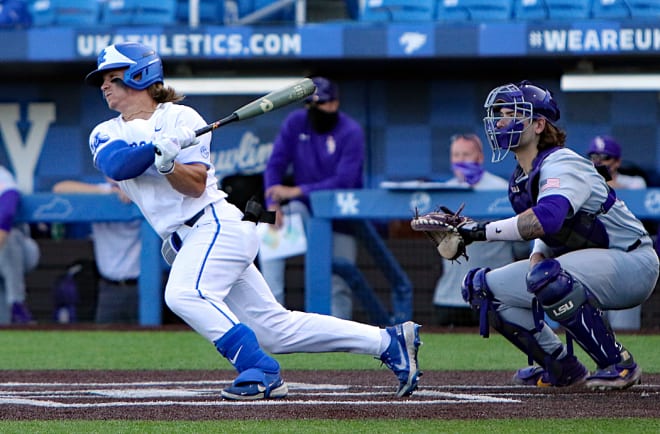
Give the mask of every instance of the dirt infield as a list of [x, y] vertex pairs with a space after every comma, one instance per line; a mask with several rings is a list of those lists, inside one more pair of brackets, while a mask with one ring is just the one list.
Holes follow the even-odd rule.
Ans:
[[644, 375], [642, 384], [620, 392], [592, 392], [585, 389], [540, 389], [508, 385], [511, 372], [426, 372], [418, 390], [412, 397], [398, 400], [393, 397], [395, 379], [386, 368], [380, 371], [286, 371], [285, 379], [289, 385], [289, 395], [286, 399], [260, 402], [231, 402], [220, 399], [219, 390], [230, 382], [235, 373], [228, 371], [0, 371], [0, 420], [70, 419], [173, 420], [264, 419], [302, 419], [431, 418], [454, 419], [525, 418], [631, 417], [660, 418], [660, 375]]

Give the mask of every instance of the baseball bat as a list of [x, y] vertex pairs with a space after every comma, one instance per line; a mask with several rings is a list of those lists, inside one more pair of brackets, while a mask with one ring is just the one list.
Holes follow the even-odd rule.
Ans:
[[195, 131], [196, 137], [214, 130], [224, 125], [237, 121], [252, 118], [261, 115], [312, 95], [316, 89], [312, 79], [306, 78], [305, 79], [284, 88], [269, 93], [239, 108], [229, 115]]

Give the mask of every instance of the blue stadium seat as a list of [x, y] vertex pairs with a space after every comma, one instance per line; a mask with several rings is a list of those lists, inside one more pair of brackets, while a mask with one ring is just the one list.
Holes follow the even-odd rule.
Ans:
[[434, 20], [435, 6], [435, 0], [366, 0], [364, 5], [359, 13], [359, 21], [369, 21], [373, 22], [390, 21], [425, 22]]
[[344, 0], [346, 7], [347, 16], [354, 20], [358, 20], [359, 19], [360, 7], [360, 0]]
[[660, 17], [660, 0], [628, 0], [627, 2], [631, 9], [631, 14], [633, 18], [655, 18]]
[[[225, 0], [199, 0], [199, 23], [203, 24], [220, 25], [224, 24], [225, 10]], [[176, 15], [177, 21], [181, 23], [189, 23], [189, 0], [178, 0], [176, 8], [177, 8]]]
[[513, 0], [437, 0], [437, 5], [435, 15], [435, 19], [439, 21], [499, 21], [511, 19], [513, 8]]
[[[292, 3], [288, 5], [269, 14], [259, 21], [266, 22], [295, 22], [295, 5], [296, 4]], [[273, 4], [279, 0], [254, 0], [253, 7], [253, 11], [256, 11]]]
[[177, 19], [176, 16], [177, 8], [176, 0], [138, 0], [133, 2], [132, 6], [134, 9], [131, 24], [140, 25], [168, 25], [175, 24]]
[[33, 19], [27, 2], [23, 0], [5, 0], [0, 2], [0, 28], [5, 29], [25, 29], [31, 27]]
[[101, 11], [101, 3], [97, 0], [50, 0], [55, 10], [55, 24], [65, 26], [93, 26], [98, 24]]
[[592, 18], [627, 18], [632, 17], [632, 12], [628, 0], [593, 0], [592, 9]]
[[50, 26], [55, 24], [55, 8], [50, 0], [32, 0], [29, 5], [29, 10], [32, 16], [33, 22], [32, 21], [33, 26], [38, 27]]
[[109, 0], [103, 3], [102, 11], [100, 21], [101, 24], [112, 25], [130, 25], [133, 19], [134, 8], [132, 0]]
[[592, 0], [515, 0], [514, 13], [515, 18], [523, 20], [548, 19], [582, 19], [591, 17], [591, 4]]
[[528, 20], [547, 19], [549, 15], [548, 7], [546, 4], [545, 0], [515, 0], [513, 15], [515, 19]]

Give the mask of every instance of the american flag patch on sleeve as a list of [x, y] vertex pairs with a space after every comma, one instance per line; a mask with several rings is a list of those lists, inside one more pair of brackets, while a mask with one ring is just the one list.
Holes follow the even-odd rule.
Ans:
[[547, 179], [542, 181], [541, 184], [541, 192], [554, 188], [559, 188], [560, 186], [560, 179], [558, 178], [549, 178]]

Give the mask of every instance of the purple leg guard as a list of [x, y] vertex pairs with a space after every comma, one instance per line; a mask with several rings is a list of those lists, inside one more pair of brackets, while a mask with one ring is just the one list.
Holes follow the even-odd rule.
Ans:
[[620, 362], [622, 347], [617, 341], [596, 300], [584, 285], [562, 269], [560, 263], [554, 259], [545, 259], [534, 266], [526, 276], [528, 291], [536, 296], [542, 308], [549, 318], [557, 322], [565, 328], [570, 338], [578, 343], [590, 356], [601, 369]]
[[498, 314], [497, 309], [500, 304], [495, 298], [486, 282], [486, 275], [491, 268], [476, 268], [469, 271], [464, 278], [461, 291], [464, 300], [470, 304], [473, 310], [479, 312], [480, 324], [480, 334], [485, 338], [489, 337], [488, 327], [491, 326], [524, 353], [528, 356], [530, 365], [535, 362], [550, 372], [556, 372], [559, 377], [562, 367], [556, 360], [557, 354], [548, 354], [541, 347], [534, 336], [536, 329], [528, 330], [517, 325], [506, 321]]

